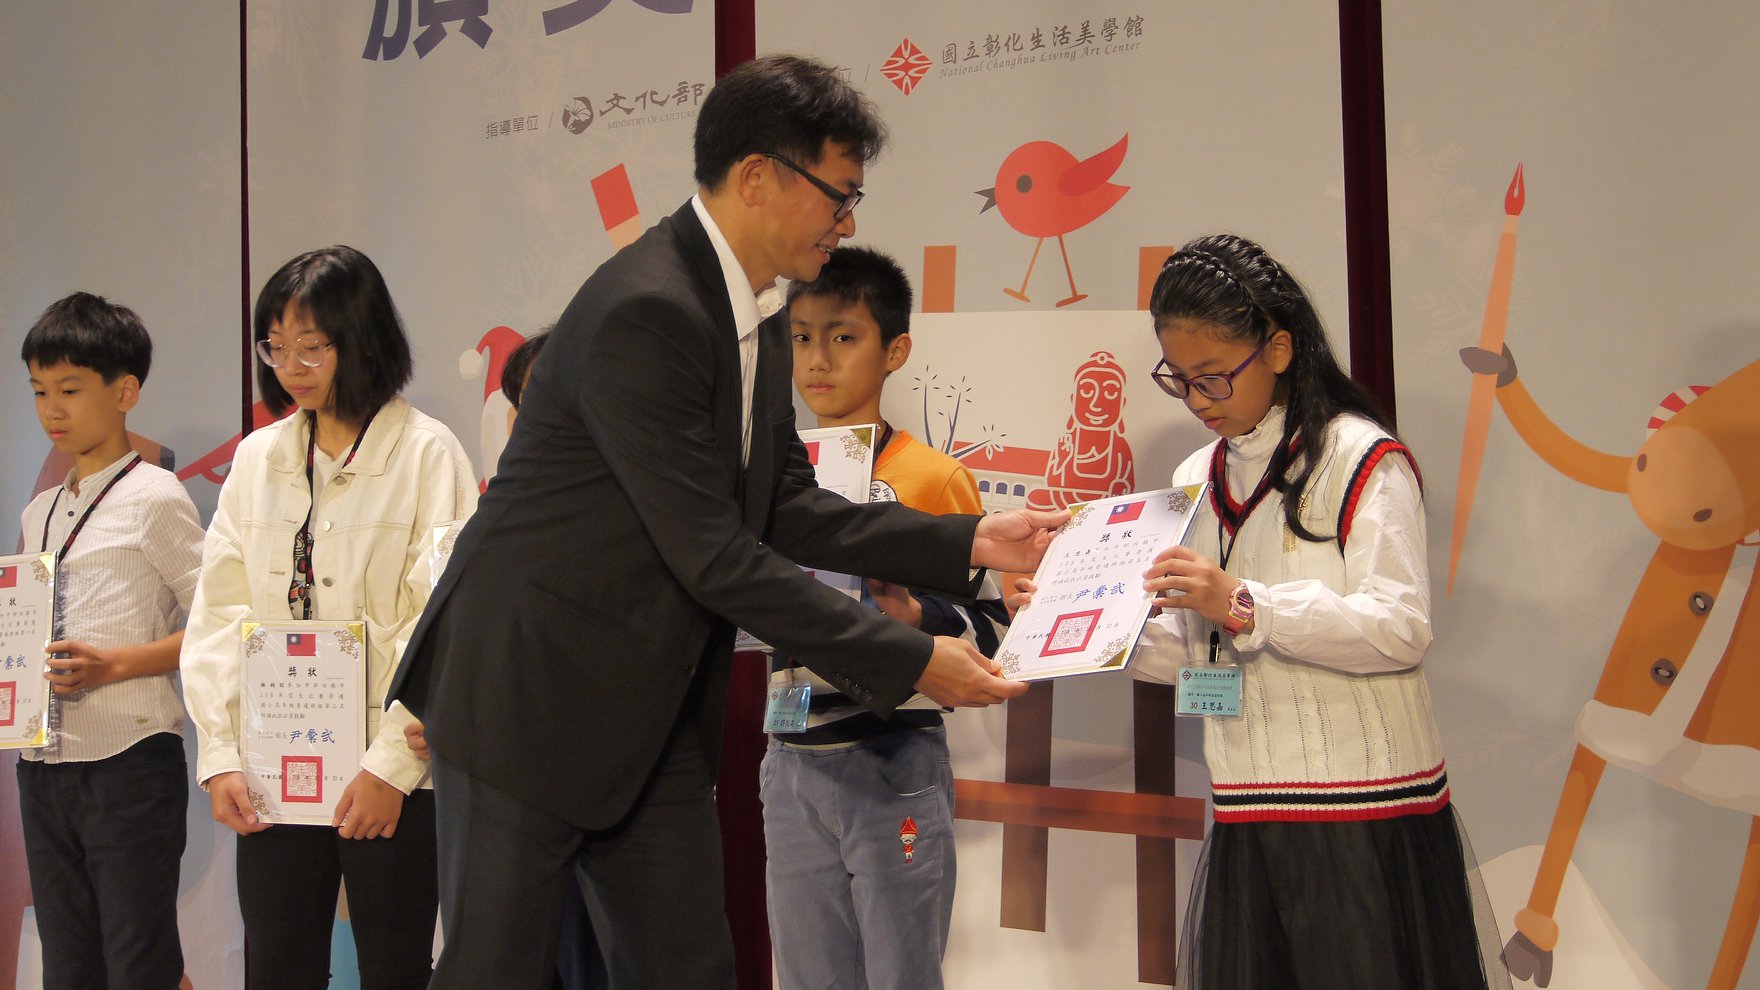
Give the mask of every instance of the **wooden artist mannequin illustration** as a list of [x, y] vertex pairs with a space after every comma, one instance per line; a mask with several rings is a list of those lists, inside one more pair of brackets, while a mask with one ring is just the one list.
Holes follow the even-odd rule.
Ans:
[[1124, 437], [1123, 417], [1125, 373], [1112, 354], [1099, 350], [1076, 369], [1070, 417], [1047, 466], [1045, 486], [1029, 493], [1027, 506], [1037, 509], [1063, 509], [1074, 503], [1134, 492], [1134, 468], [1131, 450]]
[[1552, 951], [1562, 935], [1553, 916], [1570, 857], [1603, 770], [1611, 762], [1711, 804], [1754, 815], [1729, 917], [1708, 987], [1735, 988], [1760, 917], [1760, 720], [1753, 713], [1760, 696], [1760, 601], [1752, 587], [1760, 512], [1760, 362], [1751, 363], [1713, 387], [1678, 391], [1659, 408], [1646, 441], [1632, 458], [1601, 453], [1574, 440], [1547, 417], [1520, 379], [1507, 347], [1501, 355], [1470, 347], [1461, 356], [1475, 373], [1497, 375], [1497, 402], [1528, 446], [1559, 472], [1591, 487], [1627, 494], [1641, 522], [1662, 541], [1643, 574], [1615, 638], [1596, 691], [1576, 723], [1577, 745], [1527, 905], [1516, 917], [1517, 930], [1505, 950], [1512, 973], [1544, 987], [1551, 981]]

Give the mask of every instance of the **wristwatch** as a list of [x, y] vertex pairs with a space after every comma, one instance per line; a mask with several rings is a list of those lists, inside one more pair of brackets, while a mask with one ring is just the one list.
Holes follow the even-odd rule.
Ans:
[[1246, 583], [1242, 580], [1229, 595], [1229, 613], [1222, 623], [1224, 630], [1231, 636], [1236, 636], [1253, 619], [1255, 606], [1254, 600]]

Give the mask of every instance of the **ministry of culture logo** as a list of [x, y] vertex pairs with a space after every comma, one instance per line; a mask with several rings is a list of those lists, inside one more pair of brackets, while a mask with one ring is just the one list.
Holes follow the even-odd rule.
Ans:
[[590, 126], [594, 118], [594, 112], [591, 100], [588, 96], [579, 96], [570, 101], [562, 110], [562, 124], [572, 134], [581, 134]]
[[932, 64], [932, 60], [906, 37], [882, 65], [882, 74], [904, 94], [908, 96], [926, 75]]

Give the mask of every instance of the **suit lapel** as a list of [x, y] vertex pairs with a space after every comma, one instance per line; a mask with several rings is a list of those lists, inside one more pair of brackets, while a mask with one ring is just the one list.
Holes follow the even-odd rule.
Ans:
[[[687, 202], [670, 217], [677, 233], [681, 254], [689, 266], [693, 278], [700, 286], [707, 311], [713, 322], [710, 332], [710, 346], [716, 358], [718, 386], [713, 409], [715, 428], [718, 435], [735, 437], [736, 441], [726, 449], [732, 469], [741, 475], [739, 489], [742, 509], [745, 503], [745, 483], [741, 469], [741, 449], [737, 439], [741, 434], [741, 372], [737, 331], [725, 276], [713, 243], [691, 203]], [[755, 392], [754, 409], [758, 408]]]
[[763, 537], [775, 485], [777, 466], [773, 426], [777, 418], [771, 410], [777, 401], [788, 401], [790, 355], [785, 345], [785, 329], [781, 312], [760, 324], [757, 332], [759, 345], [754, 377], [753, 419], [750, 455], [742, 475], [741, 496], [743, 520], [748, 528]]

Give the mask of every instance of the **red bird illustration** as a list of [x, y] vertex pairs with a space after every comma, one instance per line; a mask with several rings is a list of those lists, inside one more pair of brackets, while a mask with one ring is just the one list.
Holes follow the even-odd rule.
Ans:
[[980, 214], [998, 206], [1005, 221], [1019, 233], [1038, 239], [1020, 289], [1004, 288], [1005, 294], [1027, 303], [1026, 289], [1044, 239], [1057, 237], [1072, 294], [1055, 305], [1063, 307], [1087, 298], [1076, 289], [1063, 236], [1092, 222], [1116, 204], [1130, 188], [1109, 182], [1127, 154], [1128, 133], [1112, 146], [1079, 163], [1069, 151], [1051, 141], [1032, 141], [1018, 147], [1004, 159], [992, 188], [976, 191], [987, 200]]

